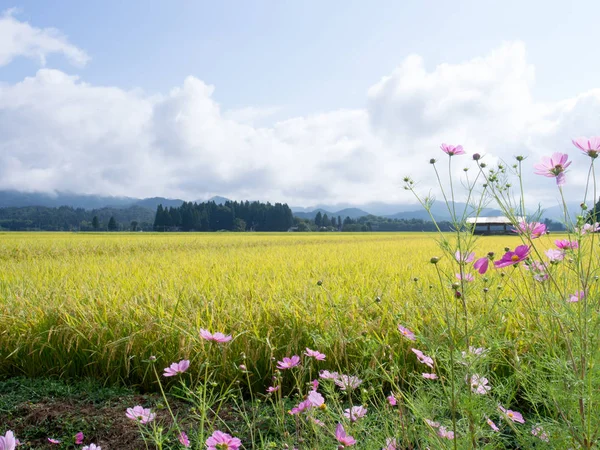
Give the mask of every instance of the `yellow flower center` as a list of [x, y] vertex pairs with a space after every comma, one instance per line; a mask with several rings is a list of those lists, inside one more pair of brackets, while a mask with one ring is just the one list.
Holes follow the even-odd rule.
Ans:
[[511, 260], [515, 262], [519, 260], [519, 256], [517, 254], [513, 254], [511, 257]]

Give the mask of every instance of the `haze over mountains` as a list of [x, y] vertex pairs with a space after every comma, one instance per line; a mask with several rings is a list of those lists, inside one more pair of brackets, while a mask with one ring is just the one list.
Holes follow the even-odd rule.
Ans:
[[[106, 207], [127, 208], [133, 206], [143, 207], [155, 211], [159, 204], [168, 207], [179, 207], [185, 201], [181, 199], [169, 199], [161, 197], [144, 198], [101, 196], [59, 192], [54, 194], [42, 193], [32, 193], [7, 190], [0, 192], [0, 208], [9, 207], [42, 206], [49, 207], [70, 206], [75, 208], [94, 209]], [[318, 212], [332, 216], [350, 217], [354, 219], [368, 215], [374, 215], [397, 219], [417, 219], [430, 220], [429, 214], [418, 204], [392, 204], [381, 202], [373, 202], [360, 205], [354, 205], [347, 203], [331, 204], [319, 204], [312, 207], [305, 207], [291, 206], [294, 216], [305, 219], [313, 219]], [[446, 206], [443, 202], [439, 201], [432, 205], [432, 214], [436, 220], [448, 220], [450, 215]], [[562, 208], [554, 206], [544, 210], [541, 217], [561, 222], [563, 217]], [[219, 196], [214, 196], [209, 198], [192, 200], [196, 202], [214, 201], [220, 205], [230, 199]], [[483, 209], [481, 216], [491, 216], [502, 215], [501, 211], [491, 207]], [[579, 204], [573, 203], [568, 205], [569, 210], [573, 218], [579, 211]], [[464, 203], [456, 203], [457, 212], [463, 211], [466, 206]]]

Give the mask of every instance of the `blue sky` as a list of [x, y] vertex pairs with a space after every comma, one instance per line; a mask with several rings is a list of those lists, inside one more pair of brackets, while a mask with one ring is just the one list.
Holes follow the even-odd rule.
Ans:
[[[119, 2], [110, 0], [101, 2], [0, 2], [0, 12], [15, 8], [0, 24], [0, 117], [12, 124], [5, 130], [3, 163], [14, 175], [1, 177], [0, 188], [16, 187], [25, 176], [30, 180], [29, 190], [66, 190], [117, 195], [165, 195], [193, 199], [216, 194], [239, 198], [273, 199], [307, 205], [322, 201], [409, 201], [398, 188], [404, 166], [413, 168], [414, 155], [424, 151], [435, 153], [442, 139], [464, 144], [496, 161], [523, 152], [538, 157], [552, 151], [566, 151], [573, 135], [597, 134], [600, 110], [597, 52], [600, 30], [593, 22], [600, 12], [599, 2], [485, 1], [375, 1]], [[531, 188], [551, 199], [540, 179]], [[414, 175], [424, 177], [424, 187], [430, 187], [427, 172], [414, 168]]]
[[[226, 107], [279, 105], [291, 115], [342, 108], [354, 108], [365, 105], [365, 88], [393, 69], [407, 56], [415, 52], [424, 58], [429, 69], [442, 62], [459, 62], [484, 53], [506, 41], [520, 40], [525, 43], [529, 60], [536, 68], [535, 96], [541, 100], [558, 100], [597, 86], [599, 66], [594, 62], [600, 35], [600, 27], [594, 26], [591, 18], [600, 16], [600, 2], [528, 1], [380, 1], [376, 2], [354, 1], [247, 1], [189, 1], [173, 2], [119, 1], [110, 0], [101, 2], [62, 1], [53, 3], [34, 1], [7, 4], [21, 9], [18, 17], [42, 28], [53, 27], [61, 31], [93, 58], [87, 67], [78, 71], [87, 82], [103, 85], [114, 85], [129, 89], [139, 86], [149, 93], [163, 92], [181, 83], [186, 76], [193, 75], [217, 87], [215, 98]], [[2, 80], [16, 81], [36, 70], [34, 61], [20, 60], [3, 70]], [[50, 66], [61, 69], [69, 67], [59, 55], [50, 58]]]

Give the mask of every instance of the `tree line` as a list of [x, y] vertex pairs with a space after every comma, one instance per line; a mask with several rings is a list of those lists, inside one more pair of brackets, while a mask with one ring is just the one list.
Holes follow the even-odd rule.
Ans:
[[[330, 218], [327, 213], [322, 214], [319, 210], [314, 219], [304, 219], [296, 218], [295, 230], [300, 231], [331, 231], [354, 232], [387, 231], [387, 232], [400, 231], [438, 231], [433, 222], [420, 219], [395, 219], [372, 215], [368, 215], [353, 219], [347, 216], [343, 219], [339, 216], [334, 215]], [[447, 221], [439, 221], [438, 225], [441, 231], [452, 231], [451, 223]]]
[[[353, 219], [348, 216], [342, 220], [340, 216], [330, 218], [327, 214], [322, 214], [319, 210], [314, 219], [305, 219], [295, 218], [295, 227], [296, 231], [332, 231], [355, 232], [369, 232], [373, 231], [386, 232], [431, 232], [439, 230], [443, 232], [453, 231], [453, 224], [449, 221], [438, 221], [437, 226], [431, 221], [413, 218], [411, 219], [399, 219], [370, 215], [363, 216], [359, 218]], [[564, 231], [564, 226], [560, 223], [547, 218], [543, 220], [549, 231]], [[600, 211], [600, 202], [599, 207], [598, 211]]]
[[154, 222], [154, 230], [159, 231], [218, 231], [222, 230], [231, 231], [286, 231], [294, 225], [294, 218], [291, 210], [287, 204], [277, 203], [273, 204], [269, 203], [242, 201], [227, 201], [223, 205], [210, 201], [199, 203], [185, 202], [179, 207], [163, 207], [162, 204], [158, 205]]
[[[133, 206], [126, 208], [104, 208], [89, 210], [67, 206], [55, 207], [40, 207], [42, 206], [0, 208], [0, 230], [21, 231], [214, 231], [224, 230], [231, 231], [342, 231], [346, 232], [383, 231], [437, 231], [433, 222], [420, 219], [395, 219], [369, 215], [355, 219], [318, 212], [314, 219], [302, 219], [294, 216], [287, 204], [278, 203], [274, 204], [257, 202], [237, 202], [229, 201], [223, 204], [217, 204], [213, 201], [201, 203], [184, 202], [180, 207], [164, 207], [160, 204], [155, 212], [145, 207]], [[600, 221], [600, 201], [595, 208], [588, 212], [587, 222]], [[544, 222], [550, 231], [562, 231], [565, 227], [560, 223], [545, 218]], [[447, 221], [439, 221], [438, 225], [441, 231], [452, 231], [452, 224]]]
[[68, 206], [54, 207], [31, 206], [27, 207], [14, 207], [0, 208], [0, 229], [15, 231], [136, 231], [140, 230], [151, 231], [153, 226], [154, 211], [137, 206], [132, 206], [128, 208], [104, 208], [89, 210], [81, 208], [73, 208]]

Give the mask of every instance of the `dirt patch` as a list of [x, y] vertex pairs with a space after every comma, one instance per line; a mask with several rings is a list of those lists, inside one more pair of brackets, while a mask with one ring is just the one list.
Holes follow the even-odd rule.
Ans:
[[[125, 416], [126, 408], [138, 405], [160, 404], [160, 398], [150, 399], [146, 396], [134, 396], [126, 399], [121, 399], [102, 405], [87, 404], [69, 399], [49, 399], [36, 402], [26, 402], [16, 406], [7, 420], [0, 420], [4, 428], [13, 430], [22, 443], [21, 449], [55, 449], [59, 447], [47, 441], [49, 437], [62, 440], [63, 444], [60, 448], [74, 448], [74, 435], [81, 430], [85, 436], [85, 444], [94, 443], [110, 450], [124, 449], [146, 449], [145, 444], [141, 438], [138, 425]], [[157, 413], [156, 420], [167, 428], [172, 420], [167, 410], [153, 407], [153, 412]], [[183, 413], [188, 407], [175, 403], [171, 405], [177, 414]]]

